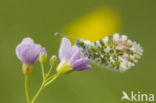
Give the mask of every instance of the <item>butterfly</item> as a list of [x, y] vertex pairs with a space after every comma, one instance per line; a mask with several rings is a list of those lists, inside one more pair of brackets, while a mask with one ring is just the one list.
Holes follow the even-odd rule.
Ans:
[[98, 40], [95, 42], [91, 42], [88, 40], [79, 39], [75, 39], [76, 38], [66, 36], [58, 33], [56, 33], [56, 36], [66, 37], [72, 39], [74, 39], [76, 40], [75, 45], [81, 49], [81, 52], [84, 57], [88, 57], [90, 61], [103, 67], [109, 68], [109, 69], [118, 71], [122, 72], [127, 70], [134, 66], [138, 61], [142, 55], [143, 54], [143, 50], [141, 46], [137, 43], [132, 41], [125, 35], [120, 35], [116, 33], [110, 36], [107, 36], [101, 39], [102, 40]]

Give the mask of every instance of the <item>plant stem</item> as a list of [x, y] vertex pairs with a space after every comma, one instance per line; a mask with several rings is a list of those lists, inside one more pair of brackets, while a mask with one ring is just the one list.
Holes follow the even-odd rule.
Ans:
[[43, 81], [43, 82], [40, 88], [35, 95], [32, 100], [31, 103], [35, 103], [35, 102], [37, 98], [43, 90], [44, 88], [50, 84], [59, 77], [60, 73], [58, 73], [54, 75], [52, 79], [51, 77], [51, 80], [47, 81], [48, 80]]
[[54, 75], [50, 76], [52, 77], [46, 78], [45, 82], [47, 83], [49, 81], [53, 78], [54, 78], [56, 74]]
[[44, 64], [42, 62], [41, 65], [42, 73], [43, 81], [45, 81], [45, 75], [44, 68]]
[[30, 103], [28, 90], [28, 75], [26, 73], [25, 78], [25, 91], [26, 95], [27, 103]]
[[44, 85], [44, 87], [48, 86], [50, 84], [54, 81], [59, 77], [60, 73], [56, 73], [58, 74], [55, 74], [53, 78], [48, 82]]
[[51, 66], [49, 70], [46, 78], [48, 78], [53, 68], [53, 66]]
[[40, 88], [37, 92], [35, 96], [33, 98], [31, 102], [31, 103], [35, 103], [35, 102], [37, 98], [40, 94], [44, 88], [44, 82], [43, 82]]

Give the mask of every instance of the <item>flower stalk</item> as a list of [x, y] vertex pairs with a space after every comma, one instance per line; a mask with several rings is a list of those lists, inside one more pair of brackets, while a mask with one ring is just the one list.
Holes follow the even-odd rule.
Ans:
[[29, 75], [25, 74], [25, 91], [27, 103], [31, 103], [30, 102], [28, 90], [28, 76]]
[[48, 72], [49, 73], [47, 73], [45, 78], [47, 79], [51, 73], [53, 68], [53, 66], [51, 66]]
[[56, 73], [53, 77], [53, 78], [46, 82], [44, 86], [45, 87], [51, 84], [52, 82], [53, 84], [53, 80], [54, 81], [59, 77], [61, 73]]
[[35, 95], [32, 100], [31, 103], [35, 103], [35, 102], [37, 98], [40, 94], [44, 88], [44, 81], [41, 86], [40, 87], [40, 88]]
[[[31, 102], [31, 103], [35, 103], [35, 101], [36, 101], [38, 97], [44, 89], [46, 87], [54, 81], [59, 77], [59, 74], [58, 73], [54, 75], [53, 74], [52, 78], [49, 79], [48, 77], [45, 81], [43, 81], [39, 89], [33, 98]], [[29, 102], [28, 101], [28, 103], [29, 103]]]
[[[35, 101], [36, 101], [38, 97], [44, 89], [44, 88], [50, 84], [54, 81], [59, 77], [60, 73], [57, 73], [48, 78], [49, 75], [46, 76], [44, 70], [44, 65], [45, 64], [41, 63], [41, 67], [43, 80], [41, 85], [39, 89], [33, 98], [31, 102], [31, 103], [35, 103]], [[49, 70], [48, 74], [50, 74], [52, 68], [52, 66]]]
[[41, 63], [41, 67], [42, 73], [43, 81], [45, 81], [45, 74], [44, 69], [44, 65], [45, 64]]

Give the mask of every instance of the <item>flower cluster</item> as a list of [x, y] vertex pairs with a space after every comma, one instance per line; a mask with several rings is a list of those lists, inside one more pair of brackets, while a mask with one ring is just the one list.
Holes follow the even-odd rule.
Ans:
[[52, 75], [51, 74], [53, 68], [57, 62], [57, 58], [56, 55], [51, 56], [50, 60], [50, 68], [48, 72], [46, 73], [44, 68], [44, 64], [47, 60], [47, 54], [46, 49], [41, 47], [41, 45], [37, 44], [35, 44], [33, 40], [30, 38], [28, 37], [24, 39], [23, 40], [16, 48], [16, 54], [17, 56], [23, 64], [22, 69], [25, 75], [25, 91], [26, 95], [27, 103], [30, 103], [28, 89], [27, 85], [28, 79], [28, 73], [29, 75], [32, 71], [32, 68], [34, 64], [38, 59], [41, 65], [41, 68], [43, 80], [40, 88], [33, 98], [31, 102], [32, 103], [34, 103], [36, 100], [38, 96], [44, 88], [50, 84], [57, 78], [61, 75], [63, 74], [67, 74], [73, 71], [79, 71], [89, 69], [92, 67], [89, 65], [88, 64], [89, 60], [87, 57], [83, 57], [80, 50], [76, 45], [72, 46], [71, 45], [70, 41], [66, 38], [63, 38], [60, 46], [59, 53], [60, 62], [57, 67], [56, 70], [57, 71], [56, 74]]
[[[76, 46], [71, 46], [71, 45], [70, 41], [66, 38], [63, 38], [60, 47], [59, 53], [59, 57], [61, 61], [57, 68], [57, 72], [61, 72], [61, 73], [65, 74], [72, 71], [79, 71], [91, 68], [91, 67], [92, 66], [88, 65], [89, 59], [86, 57], [82, 57], [80, 49]], [[22, 68], [24, 73], [27, 74], [31, 73], [32, 68], [33, 64], [38, 60], [38, 57], [41, 64], [42, 63], [46, 62], [47, 57], [47, 53], [45, 48], [42, 48], [41, 50], [41, 46], [39, 44], [35, 44], [33, 40], [30, 38], [25, 38], [16, 48], [16, 53], [18, 58], [21, 60], [23, 64], [23, 68]], [[52, 60], [51, 59], [51, 64], [54, 65], [55, 60], [54, 60], [56, 57], [57, 56], [53, 56]]]
[[89, 42], [91, 41], [81, 39], [76, 41], [76, 45], [80, 48], [81, 48], [82, 54], [83, 52], [84, 57], [88, 57], [89, 59], [97, 64], [101, 65], [114, 70], [124, 71], [130, 68], [136, 64], [140, 58], [143, 52], [143, 50], [141, 46], [135, 42], [133, 42], [126, 37], [128, 36], [123, 35], [115, 34], [111, 36], [108, 36], [102, 39], [95, 42]]

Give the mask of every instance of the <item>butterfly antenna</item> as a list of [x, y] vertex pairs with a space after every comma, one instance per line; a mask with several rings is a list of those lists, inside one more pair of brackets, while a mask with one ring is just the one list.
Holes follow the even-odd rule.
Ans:
[[76, 40], [79, 40], [73, 37], [67, 36], [56, 32], [55, 35], [55, 36], [59, 37], [63, 37]]

